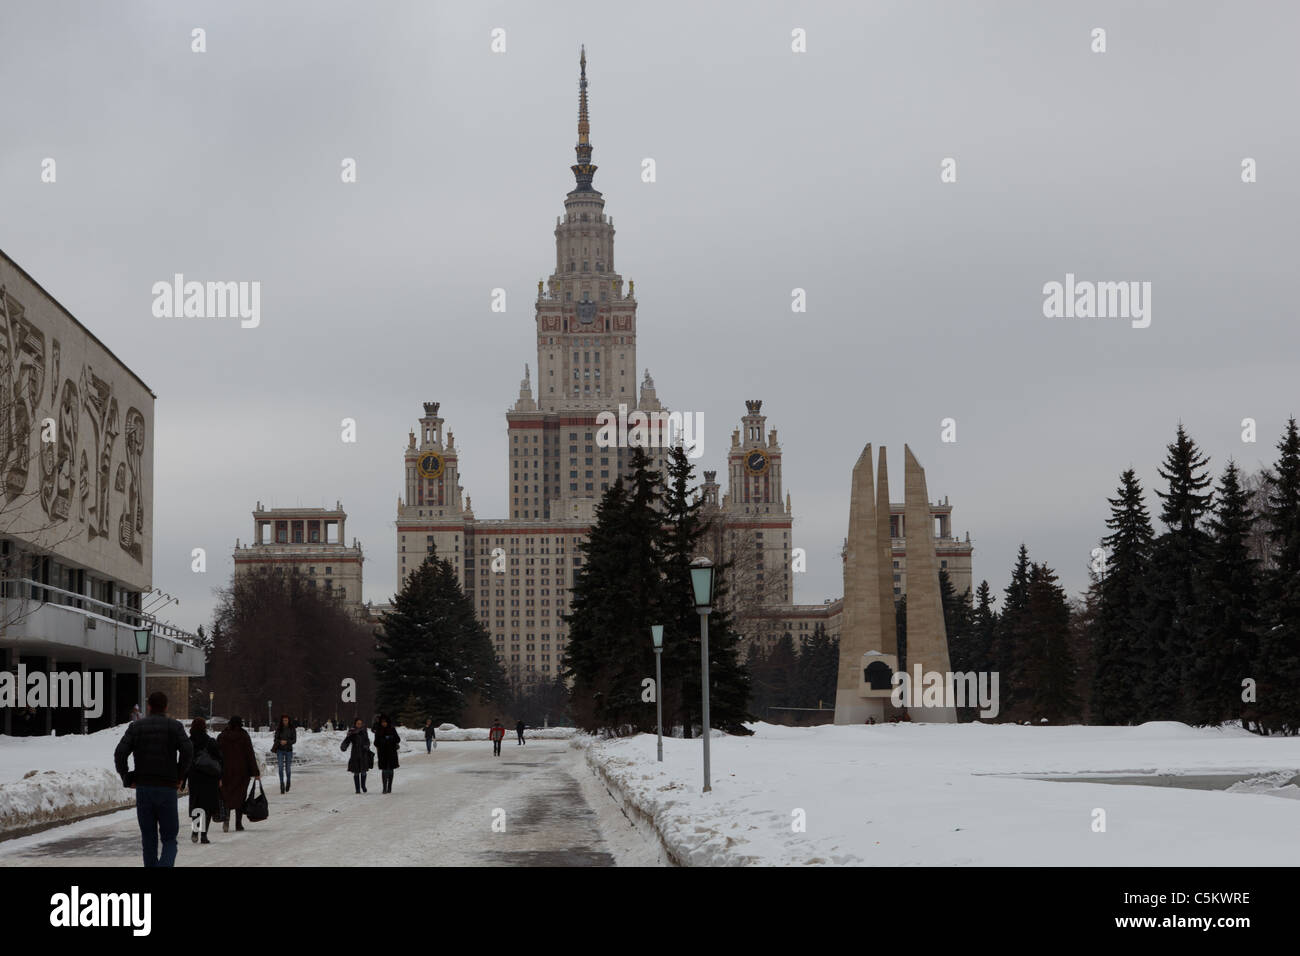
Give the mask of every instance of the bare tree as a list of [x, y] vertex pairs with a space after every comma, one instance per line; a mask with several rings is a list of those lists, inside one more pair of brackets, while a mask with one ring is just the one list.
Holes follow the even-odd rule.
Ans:
[[1266, 509], [1269, 490], [1267, 483], [1268, 469], [1263, 468], [1245, 476], [1243, 482], [1243, 489], [1246, 493], [1253, 519], [1247, 539], [1250, 554], [1261, 571], [1272, 570], [1275, 566], [1275, 558], [1271, 541], [1272, 523], [1268, 518]]

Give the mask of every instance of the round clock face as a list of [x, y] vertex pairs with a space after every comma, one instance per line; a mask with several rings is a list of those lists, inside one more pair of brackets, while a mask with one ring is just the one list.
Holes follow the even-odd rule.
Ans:
[[751, 474], [760, 475], [766, 472], [768, 467], [768, 459], [765, 453], [759, 450], [751, 450], [746, 456], [745, 460], [746, 468]]
[[443, 458], [439, 455], [435, 453], [429, 453], [422, 456], [418, 463], [418, 471], [421, 476], [427, 478], [436, 478], [442, 475], [444, 464]]

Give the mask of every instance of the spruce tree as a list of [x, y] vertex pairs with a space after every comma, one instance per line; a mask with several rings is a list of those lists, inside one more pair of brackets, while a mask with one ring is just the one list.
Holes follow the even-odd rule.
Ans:
[[1146, 579], [1148, 589], [1145, 622], [1139, 653], [1143, 676], [1139, 718], [1145, 720], [1183, 720], [1189, 717], [1188, 702], [1184, 700], [1185, 672], [1196, 649], [1204, 645], [1206, 628], [1202, 606], [1202, 581], [1208, 563], [1209, 537], [1201, 524], [1211, 504], [1209, 463], [1180, 423], [1174, 442], [1167, 446], [1167, 457], [1158, 474], [1167, 482], [1167, 491], [1156, 491], [1162, 503], [1160, 518], [1168, 530], [1156, 538]]
[[1016, 705], [1028, 699], [1023, 663], [1029, 638], [1025, 616], [1028, 600], [1031, 567], [1026, 546], [1021, 542], [1010, 582], [1004, 592], [1003, 608], [999, 616], [994, 641], [994, 656], [1000, 676], [1000, 695], [1004, 709], [1014, 711]]
[[794, 681], [796, 669], [796, 656], [792, 636], [785, 632], [776, 642], [767, 658], [768, 679], [770, 683], [769, 691], [773, 707], [783, 708], [794, 706]]
[[[660, 533], [660, 478], [640, 449], [633, 450], [630, 475], [617, 479], [604, 495], [596, 513], [596, 523], [580, 551], [584, 560], [575, 575], [570, 604], [568, 645], [560, 667], [571, 680], [571, 712], [577, 725], [587, 731], [620, 734], [651, 731], [654, 725], [655, 707], [642, 699], [643, 680], [656, 673], [650, 627], [660, 622], [663, 590], [662, 564], [656, 543]], [[671, 635], [665, 626], [665, 646]]]
[[495, 656], [490, 637], [462, 590], [454, 566], [431, 550], [425, 561], [412, 572], [402, 590], [393, 598], [393, 610], [384, 614], [375, 637], [381, 656], [374, 661], [378, 709], [395, 716], [414, 701], [417, 711], [438, 721], [458, 722], [475, 696], [486, 701], [498, 699], [505, 690], [505, 676]]
[[793, 706], [816, 708], [835, 701], [838, 670], [838, 642], [831, 639], [827, 634], [823, 623], [817, 622], [811, 635], [802, 640], [796, 668], [795, 694]]
[[997, 619], [990, 588], [987, 580], [982, 580], [976, 591], [975, 605], [972, 611], [970, 652], [974, 669], [981, 672], [990, 672], [997, 669], [993, 657]]
[[1147, 596], [1146, 581], [1154, 536], [1142, 489], [1134, 471], [1131, 467], [1122, 473], [1116, 497], [1108, 499], [1112, 511], [1105, 524], [1111, 533], [1101, 540], [1106, 550], [1106, 560], [1098, 587], [1097, 613], [1093, 638], [1093, 667], [1090, 709], [1092, 722], [1100, 724], [1129, 724], [1138, 718], [1142, 679], [1140, 653]]
[[[694, 725], [702, 723], [702, 696], [699, 635], [700, 621], [694, 605], [690, 573], [690, 562], [704, 550], [707, 527], [699, 515], [703, 502], [694, 496], [693, 467], [681, 445], [671, 448], [664, 488], [659, 550], [663, 569], [662, 596], [665, 629], [664, 680], [675, 684], [678, 719], [686, 736]], [[729, 564], [715, 564], [713, 612], [709, 616], [710, 721], [713, 728], [742, 736], [751, 733], [743, 724], [754, 719], [749, 709], [751, 691], [749, 674], [741, 658], [740, 635], [736, 632], [727, 608]], [[670, 625], [673, 630], [672, 656], [669, 649]], [[676, 677], [668, 676], [670, 665]]]
[[1080, 707], [1075, 688], [1077, 673], [1071, 648], [1070, 609], [1063, 589], [1059, 587], [1055, 573], [1045, 564], [1036, 564], [1031, 567], [1025, 610], [1027, 639], [1023, 667], [1027, 690], [1026, 705], [1029, 714], [1036, 723], [1045, 718], [1051, 723], [1058, 723], [1078, 715]]
[[1269, 543], [1274, 566], [1264, 574], [1264, 615], [1257, 668], [1258, 674], [1256, 711], [1263, 731], [1291, 734], [1300, 733], [1300, 431], [1295, 418], [1291, 418], [1278, 444], [1279, 458], [1266, 477], [1267, 495], [1264, 516], [1269, 527]]
[[[969, 589], [958, 596], [946, 569], [939, 571], [941, 601], [948, 644], [950, 670], [955, 673], [965, 673], [976, 669], [972, 630], [972, 612]], [[958, 708], [959, 719], [966, 721], [974, 719], [977, 708], [972, 706]]]
[[766, 658], [758, 640], [749, 643], [745, 659], [745, 667], [750, 677], [751, 691], [749, 706], [758, 719], [765, 721], [769, 720], [768, 708], [773, 704], [768, 690], [767, 667]]
[[1187, 722], [1198, 725], [1216, 724], [1242, 716], [1242, 680], [1252, 675], [1251, 666], [1256, 659], [1259, 621], [1257, 567], [1249, 549], [1253, 515], [1236, 463], [1230, 461], [1221, 479], [1216, 497], [1215, 513], [1207, 523], [1211, 536], [1201, 594], [1205, 626], [1184, 670]]

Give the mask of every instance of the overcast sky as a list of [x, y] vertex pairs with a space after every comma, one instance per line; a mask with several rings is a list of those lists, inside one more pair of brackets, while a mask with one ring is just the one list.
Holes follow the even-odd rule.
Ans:
[[[1079, 592], [1120, 471], [1133, 465], [1148, 489], [1180, 419], [1221, 470], [1229, 455], [1251, 470], [1270, 460], [1287, 415], [1300, 414], [1296, 273], [1300, 137], [1295, 119], [1300, 5], [1273, 3], [821, 3], [73, 2], [4, 0], [0, 73], [7, 121], [0, 153], [0, 245], [156, 391], [154, 583], [182, 600], [170, 613], [189, 628], [208, 621], [236, 539], [251, 538], [253, 505], [343, 506], [366, 554], [365, 597], [387, 601], [395, 587], [395, 517], [405, 440], [425, 401], [438, 400], [459, 447], [463, 485], [481, 519], [507, 516], [505, 417], [526, 362], [536, 366], [532, 299], [554, 262], [553, 223], [573, 182], [578, 48], [587, 44], [596, 180], [616, 224], [616, 265], [639, 296], [638, 358], [669, 408], [705, 414], [705, 467], [720, 468], [746, 399], [759, 398], [780, 439], [807, 573], [795, 576], [798, 602], [839, 596], [851, 469], [865, 442], [888, 445], [896, 469], [907, 441], [926, 468], [931, 498], [950, 497], [956, 531], [975, 542], [975, 576], [1002, 590], [1020, 541]], [[261, 326], [245, 330], [236, 319], [155, 319], [150, 286], [179, 272], [191, 279], [262, 282]], [[1042, 286], [1070, 272], [1084, 280], [1152, 282], [1151, 327], [1137, 330], [1125, 319], [1045, 319]], [[357, 159], [359, 183], [340, 183], [342, 158]], [[193, 547], [208, 549], [208, 573], [190, 573]], [[1258, 420], [1259, 444], [1241, 442], [1242, 418]], [[340, 441], [341, 418], [358, 420], [357, 443]], [[1241, 183], [1242, 158], [1257, 159], [1258, 183]], [[957, 443], [940, 442], [942, 418], [957, 419]], [[957, 183], [939, 182], [944, 157], [957, 159]], [[790, 312], [793, 288], [807, 290], [807, 314]], [[489, 311], [494, 287], [507, 289], [507, 312]], [[191, 53], [192, 28], [206, 29], [207, 53]], [[44, 158], [57, 160], [57, 183], [39, 181]], [[1091, 52], [1093, 27], [1106, 29], [1107, 53]], [[793, 29], [807, 30], [807, 53], [791, 52]], [[506, 53], [491, 52], [492, 29], [506, 30]], [[640, 181], [645, 157], [657, 161], [657, 182]]]

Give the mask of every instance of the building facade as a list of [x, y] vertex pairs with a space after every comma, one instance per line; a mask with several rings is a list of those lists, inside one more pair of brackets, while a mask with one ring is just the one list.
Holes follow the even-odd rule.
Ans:
[[258, 501], [253, 513], [254, 533], [251, 543], [244, 545], [237, 539], [233, 555], [235, 574], [245, 574], [260, 569], [276, 569], [303, 577], [309, 586], [317, 588], [336, 601], [358, 620], [365, 618], [362, 596], [364, 554], [361, 545], [354, 539], [350, 546], [345, 544], [346, 514], [338, 501], [334, 510], [319, 508], [266, 508]]
[[[136, 629], [152, 630], [152, 647], [145, 657], [151, 691], [165, 685], [176, 714], [185, 715], [188, 678], [203, 673], [203, 656], [192, 636], [157, 619], [150, 609], [157, 603], [152, 581], [154, 395], [145, 383], [10, 258], [0, 254], [0, 522], [0, 670], [103, 676], [107, 700], [102, 714], [91, 719], [71, 708], [37, 707], [34, 719], [19, 715], [29, 729], [39, 733], [98, 730], [126, 719], [140, 695]], [[14, 732], [14, 707], [0, 707], [0, 731]]]
[[[452, 562], [513, 684], [524, 686], [555, 679], [565, 647], [567, 602], [584, 543], [604, 491], [627, 470], [631, 450], [601, 442], [602, 415], [631, 419], [638, 413], [650, 420], [651, 447], [645, 449], [658, 468], [665, 464], [665, 434], [657, 424], [667, 414], [648, 371], [636, 382], [637, 306], [634, 284], [616, 271], [614, 222], [594, 187], [584, 50], [580, 63], [577, 161], [571, 168], [576, 181], [555, 224], [555, 266], [549, 278], [538, 283], [535, 317], [537, 382], [526, 365], [517, 400], [506, 414], [509, 519], [478, 519], [461, 484], [461, 461], [438, 402], [428, 402], [403, 451], [404, 490], [397, 503], [397, 577], [399, 589], [432, 549]], [[750, 400], [728, 450], [725, 494], [716, 481], [717, 471], [705, 471], [700, 491], [712, 522], [711, 553], [734, 562], [729, 597], [741, 631], [749, 639], [770, 643], [789, 631], [798, 641], [820, 623], [836, 636], [842, 600], [803, 606], [794, 604], [793, 515], [790, 495], [783, 487], [782, 451], [775, 429], [768, 430], [761, 401]], [[949, 545], [955, 583], [970, 580], [970, 540]], [[905, 550], [900, 503], [897, 547], [898, 594], [905, 593]], [[946, 535], [951, 508], [935, 505]]]

